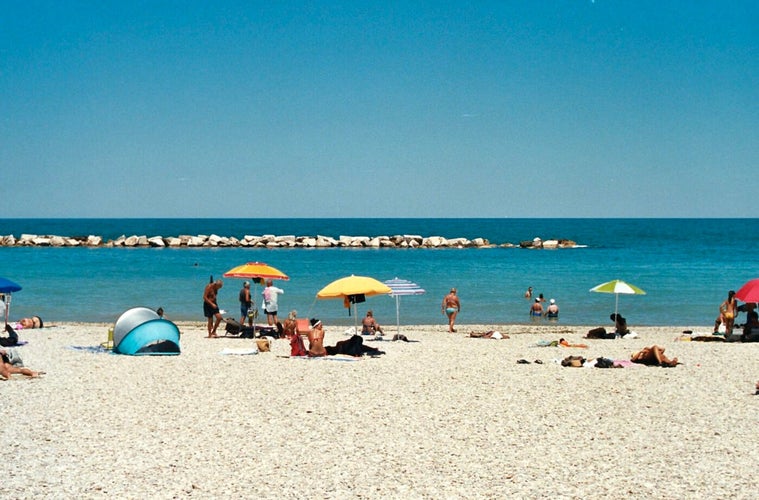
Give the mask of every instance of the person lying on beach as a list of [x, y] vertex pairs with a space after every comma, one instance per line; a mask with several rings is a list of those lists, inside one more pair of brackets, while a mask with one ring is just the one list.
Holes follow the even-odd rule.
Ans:
[[498, 339], [507, 339], [510, 337], [499, 332], [499, 331], [491, 330], [487, 332], [470, 332], [469, 336], [473, 338]]
[[17, 322], [14, 326], [15, 330], [24, 329], [30, 329], [43, 328], [44, 324], [40, 316], [33, 316], [29, 318], [23, 318]]
[[328, 355], [337, 355], [339, 354], [360, 357], [366, 354], [373, 356], [385, 354], [385, 352], [378, 349], [363, 344], [363, 338], [359, 335], [354, 335], [350, 338], [342, 341], [338, 341], [335, 346], [326, 346], [325, 348]]
[[678, 364], [677, 358], [668, 359], [664, 354], [665, 350], [664, 348], [656, 345], [652, 345], [654, 346], [646, 347], [635, 353], [631, 357], [632, 362], [651, 366], [674, 367]]
[[582, 348], [588, 348], [588, 346], [589, 345], [580, 343], [581, 344], [571, 344], [566, 340], [564, 338], [560, 338], [558, 345], [565, 347]]
[[13, 374], [20, 374], [32, 378], [37, 378], [46, 372], [44, 372], [31, 370], [22, 366], [17, 366], [11, 363], [8, 352], [4, 349], [0, 349], [0, 356], [1, 360], [0, 365], [0, 379], [5, 380], [9, 380]]
[[373, 310], [368, 310], [365, 317], [362, 321], [362, 335], [385, 335], [382, 329], [373, 316]]

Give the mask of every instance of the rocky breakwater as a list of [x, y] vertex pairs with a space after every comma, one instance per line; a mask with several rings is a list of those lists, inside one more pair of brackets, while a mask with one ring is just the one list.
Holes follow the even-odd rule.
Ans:
[[[388, 236], [341, 236], [337, 238], [321, 235], [311, 236], [277, 235], [246, 235], [241, 238], [215, 235], [190, 235], [170, 236], [122, 235], [112, 240], [106, 240], [101, 236], [92, 235], [84, 236], [66, 236], [23, 234], [18, 238], [12, 235], [0, 236], [0, 246], [9, 247], [137, 247], [169, 248], [236, 247], [263, 248], [471, 248], [516, 247], [511, 243], [494, 244], [484, 238], [446, 238], [439, 236], [402, 235]], [[577, 245], [569, 240], [541, 240], [536, 237], [528, 248], [564, 248]], [[521, 243], [519, 247], [528, 247]]]

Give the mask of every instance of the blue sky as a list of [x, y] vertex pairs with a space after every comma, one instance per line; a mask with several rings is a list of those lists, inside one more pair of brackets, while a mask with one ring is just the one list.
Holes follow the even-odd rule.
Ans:
[[589, 1], [402, 2], [193, 2], [50, 2], [5, 0], [0, 18], [0, 191], [4, 217], [755, 217], [759, 146], [759, 3], [754, 1], [712, 2]]

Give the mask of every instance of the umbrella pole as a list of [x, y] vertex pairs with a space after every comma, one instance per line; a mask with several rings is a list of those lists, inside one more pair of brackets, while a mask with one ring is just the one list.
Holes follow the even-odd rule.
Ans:
[[399, 317], [399, 308], [400, 296], [396, 296], [396, 317], [397, 329], [397, 333], [400, 334]]

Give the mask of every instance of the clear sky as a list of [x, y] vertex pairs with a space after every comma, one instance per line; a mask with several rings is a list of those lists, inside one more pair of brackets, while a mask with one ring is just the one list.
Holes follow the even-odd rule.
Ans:
[[759, 1], [631, 1], [591, 0], [307, 2], [303, 1], [62, 1], [4, 0], [0, 14], [0, 194], [3, 217], [754, 217], [759, 187]]

